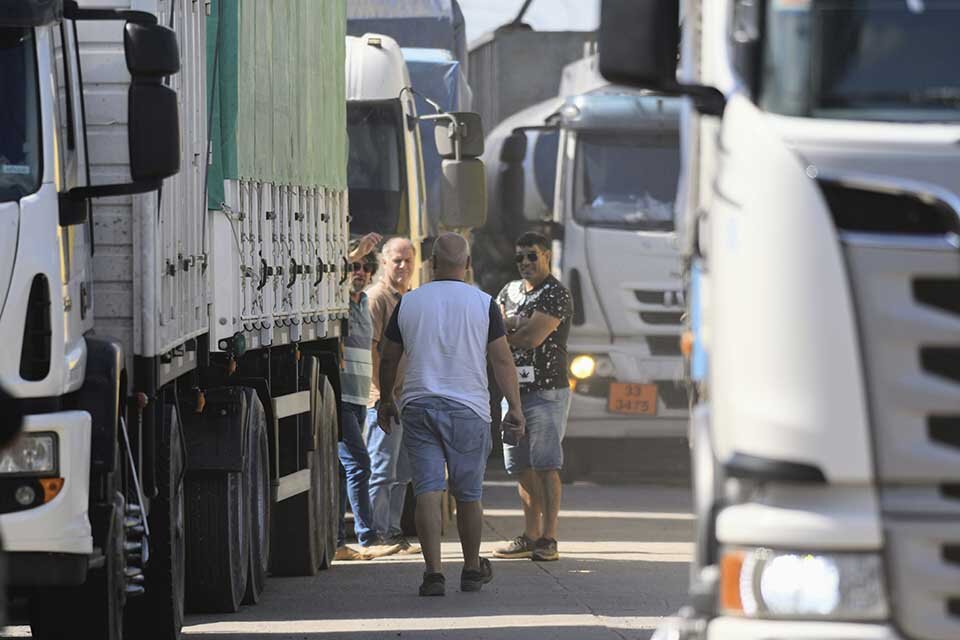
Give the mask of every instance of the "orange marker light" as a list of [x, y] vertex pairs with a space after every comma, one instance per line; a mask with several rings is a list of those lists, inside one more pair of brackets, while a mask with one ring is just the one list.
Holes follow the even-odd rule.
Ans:
[[681, 335], [680, 342], [680, 349], [683, 356], [689, 358], [692, 353], [695, 341], [694, 334], [690, 331], [686, 331]]
[[744, 553], [740, 551], [731, 551], [725, 553], [721, 559], [720, 568], [720, 604], [722, 609], [729, 612], [743, 612], [743, 607], [740, 592], [740, 579], [744, 561]]
[[62, 489], [64, 482], [64, 478], [43, 478], [38, 481], [43, 489], [44, 497], [44, 504], [48, 503], [56, 497]]

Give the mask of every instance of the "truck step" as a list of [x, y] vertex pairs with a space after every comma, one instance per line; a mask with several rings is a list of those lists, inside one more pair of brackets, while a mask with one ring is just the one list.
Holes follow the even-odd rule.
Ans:
[[282, 477], [277, 481], [273, 482], [273, 486], [274, 502], [279, 502], [287, 499], [293, 496], [309, 491], [311, 487], [311, 470], [307, 468]]
[[272, 399], [274, 411], [274, 415], [278, 420], [283, 418], [308, 412], [310, 411], [310, 392], [305, 390], [298, 392], [276, 397]]

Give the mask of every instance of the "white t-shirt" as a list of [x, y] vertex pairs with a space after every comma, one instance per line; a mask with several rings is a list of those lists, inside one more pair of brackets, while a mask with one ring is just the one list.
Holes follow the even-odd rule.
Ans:
[[489, 294], [459, 280], [436, 280], [404, 295], [395, 309], [384, 333], [385, 337], [403, 345], [406, 361], [406, 371], [398, 402], [400, 409], [414, 399], [432, 396], [442, 397], [465, 405], [486, 421], [491, 421], [487, 372], [487, 344], [506, 334], [501, 313]]

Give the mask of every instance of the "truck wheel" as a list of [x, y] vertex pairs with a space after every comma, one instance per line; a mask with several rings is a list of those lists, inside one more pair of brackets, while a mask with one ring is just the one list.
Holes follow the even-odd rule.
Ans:
[[178, 640], [181, 636], [184, 614], [186, 555], [184, 524], [183, 447], [179, 415], [174, 405], [164, 404], [157, 451], [158, 496], [152, 501], [149, 517], [150, 535], [149, 559], [145, 568], [145, 594], [132, 600], [126, 609], [125, 626], [128, 636], [148, 640]]
[[324, 375], [318, 395], [322, 404], [317, 411], [319, 419], [317, 445], [315, 457], [318, 464], [314, 467], [317, 473], [312, 473], [312, 493], [315, 502], [314, 513], [317, 520], [316, 530], [319, 537], [320, 554], [318, 568], [324, 570], [329, 568], [335, 555], [338, 531], [339, 507], [339, 469], [337, 407], [334, 390], [329, 380]]
[[45, 589], [34, 594], [30, 600], [30, 623], [32, 635], [36, 640], [70, 640], [77, 637], [78, 629], [89, 637], [107, 640], [122, 640], [126, 583], [125, 572], [126, 566], [124, 545], [125, 541], [123, 522], [125, 511], [125, 502], [122, 494], [116, 493], [110, 521], [104, 566], [90, 571], [85, 584], [79, 587], [58, 589]]
[[583, 444], [578, 445], [571, 443], [563, 442], [564, 462], [563, 467], [560, 471], [561, 483], [568, 485], [587, 476], [589, 472], [588, 454], [585, 450], [587, 445]]
[[265, 587], [269, 563], [270, 535], [270, 509], [271, 505], [269, 463], [269, 447], [264, 408], [255, 390], [247, 389], [247, 424], [249, 436], [246, 474], [248, 493], [247, 500], [250, 525], [250, 551], [249, 570], [245, 594], [243, 600], [243, 604], [257, 604]]
[[189, 477], [185, 483], [186, 515], [186, 604], [190, 611], [229, 613], [236, 612], [240, 607], [246, 588], [250, 554], [246, 505], [241, 472], [208, 472]]

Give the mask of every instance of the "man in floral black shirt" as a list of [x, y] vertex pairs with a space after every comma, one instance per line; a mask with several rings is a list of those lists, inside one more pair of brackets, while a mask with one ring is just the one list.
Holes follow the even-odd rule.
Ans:
[[515, 248], [516, 260], [521, 278], [506, 285], [497, 298], [506, 319], [507, 336], [517, 368], [523, 412], [526, 420], [526, 435], [515, 445], [504, 443], [504, 459], [507, 472], [518, 477], [520, 497], [525, 517], [525, 532], [493, 552], [496, 557], [512, 558], [529, 557], [535, 560], [555, 560], [559, 558], [556, 539], [557, 521], [561, 498], [560, 470], [563, 462], [562, 440], [565, 432], [570, 396], [566, 345], [573, 311], [571, 295], [567, 288], [550, 274], [551, 254], [549, 241], [540, 233], [528, 232], [519, 237]]

